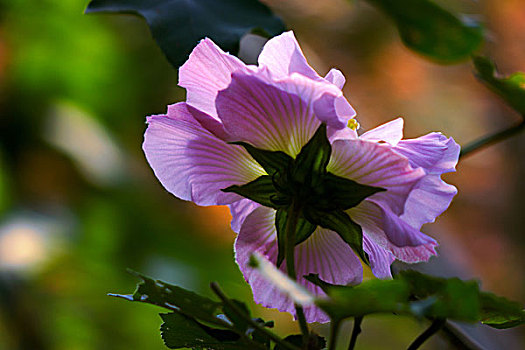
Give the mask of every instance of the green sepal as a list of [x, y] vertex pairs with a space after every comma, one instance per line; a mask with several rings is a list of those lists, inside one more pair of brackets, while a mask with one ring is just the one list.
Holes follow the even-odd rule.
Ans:
[[300, 152], [296, 157], [292, 171], [292, 180], [302, 188], [314, 188], [320, 184], [326, 172], [326, 168], [329, 162], [331, 153], [331, 146], [327, 137], [327, 131], [326, 124], [322, 123], [319, 127], [308, 143], [303, 146]]
[[402, 40], [405, 45], [412, 50], [430, 59], [443, 64], [450, 64], [466, 59], [483, 44], [483, 29], [481, 25], [473, 20], [461, 17], [441, 7], [431, 0], [366, 0], [381, 10], [395, 22]]
[[363, 249], [363, 235], [362, 228], [356, 223], [342, 210], [337, 210], [329, 212], [323, 212], [315, 210], [311, 208], [306, 208], [305, 213], [306, 218], [311, 222], [322, 227], [336, 232], [354, 251], [362, 260], [365, 264], [370, 265], [368, 256]]
[[293, 161], [293, 158], [281, 151], [276, 151], [262, 150], [255, 147], [247, 143], [238, 141], [240, 142], [232, 142], [232, 144], [239, 145], [246, 149], [246, 150], [269, 175], [273, 175], [277, 172], [285, 172]]
[[[276, 264], [279, 268], [285, 257], [285, 253], [286, 231], [286, 227], [288, 216], [287, 208], [286, 210], [285, 208], [277, 210], [275, 218], [275, 224], [277, 233], [278, 251], [277, 263]], [[296, 231], [294, 236], [295, 238], [295, 246], [303, 242], [312, 235], [315, 230], [317, 226], [313, 224], [302, 216], [297, 219]]]
[[352, 180], [337, 176], [331, 173], [327, 173], [321, 186], [321, 190], [322, 192], [316, 202], [312, 203], [315, 207], [325, 211], [329, 211], [338, 209], [342, 210], [346, 210], [356, 206], [366, 198], [376, 193], [381, 192], [386, 190], [382, 188], [365, 185], [360, 184]]
[[473, 62], [476, 69], [476, 76], [492, 90], [507, 102], [507, 103], [524, 117], [525, 117], [525, 72], [517, 72], [507, 77], [501, 77], [497, 71], [493, 62], [488, 58], [480, 56], [473, 57]]
[[242, 196], [258, 203], [267, 207], [277, 209], [280, 207], [275, 204], [272, 198], [279, 195], [275, 188], [271, 176], [267, 175], [264, 175], [246, 184], [242, 185], [233, 185], [221, 190], [224, 192], [229, 192], [238, 194]]

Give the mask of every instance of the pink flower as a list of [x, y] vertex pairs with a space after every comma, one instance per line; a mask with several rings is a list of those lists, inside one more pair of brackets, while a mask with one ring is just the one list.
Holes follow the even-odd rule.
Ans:
[[[252, 288], [255, 301], [269, 307], [294, 313], [293, 303], [273, 286], [269, 285], [248, 267], [249, 255], [256, 250], [274, 264], [278, 257], [275, 222], [276, 210], [259, 204], [235, 193], [221, 191], [233, 185], [244, 185], [267, 173], [242, 146], [230, 143], [241, 141], [263, 150], [282, 151], [292, 157], [296, 156], [322, 123], [326, 124], [332, 151], [327, 170], [333, 174], [366, 185], [385, 189], [366, 198], [345, 212], [363, 229], [363, 249], [368, 254], [373, 273], [380, 278], [391, 278], [390, 265], [396, 259], [409, 263], [425, 261], [435, 254], [436, 241], [419, 231], [422, 225], [431, 222], [447, 208], [456, 192], [456, 188], [442, 181], [440, 175], [454, 170], [459, 154], [459, 145], [439, 133], [432, 133], [416, 139], [402, 140], [403, 119], [397, 119], [358, 136], [352, 128], [347, 127], [356, 113], [340, 92], [346, 78], [333, 68], [323, 79], [308, 65], [292, 33], [288, 32], [268, 41], [259, 58], [259, 66], [247, 66], [236, 58], [224, 52], [207, 38], [199, 43], [179, 72], [179, 85], [187, 89], [187, 101], [169, 106], [167, 115], [150, 116], [143, 146], [148, 161], [164, 187], [179, 198], [192, 201], [200, 205], [229, 205], [233, 216], [232, 228], [238, 235], [235, 245], [236, 260], [245, 278]], [[320, 289], [301, 277], [310, 273], [316, 273], [327, 282], [335, 284], [356, 284], [361, 282], [363, 273], [360, 260], [349, 245], [336, 233], [318, 226], [310, 237], [295, 247], [295, 264], [299, 282], [315, 294], [323, 294]], [[305, 313], [308, 322], [326, 322], [329, 318], [316, 307], [307, 307]]]

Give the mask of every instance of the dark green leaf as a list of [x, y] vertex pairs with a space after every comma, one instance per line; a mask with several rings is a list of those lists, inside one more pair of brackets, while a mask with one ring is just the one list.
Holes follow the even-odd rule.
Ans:
[[[310, 333], [308, 339], [308, 343], [303, 345], [303, 335], [300, 334], [287, 336], [284, 340], [289, 343], [296, 346], [301, 349], [316, 350], [320, 350], [326, 348], [326, 339], [314, 333]], [[286, 350], [278, 344], [277, 343], [273, 350]]]
[[322, 179], [326, 173], [326, 168], [330, 159], [331, 151], [331, 146], [327, 137], [326, 130], [326, 126], [323, 122], [319, 127], [315, 133], [305, 146], [304, 145], [300, 152], [296, 157], [293, 170], [293, 180], [300, 184], [305, 188], [314, 188], [320, 184]]
[[[287, 209], [278, 209], [276, 215], [275, 220], [276, 232], [277, 230], [278, 251], [277, 266], [279, 267], [282, 263], [284, 259], [285, 255], [286, 230], [286, 226], [288, 218], [288, 214]], [[296, 227], [295, 238], [295, 246], [301, 243], [311, 236], [317, 227], [304, 218], [305, 217], [300, 216], [297, 221]]]
[[112, 294], [112, 296], [122, 297], [128, 300], [152, 304], [170, 309], [176, 308], [183, 313], [203, 320], [214, 321], [217, 310], [222, 304], [177, 286], [171, 285], [161, 281], [155, 280], [133, 271], [129, 271], [143, 280], [137, 285], [137, 289], [132, 296]]
[[480, 294], [481, 300], [481, 322], [494, 328], [503, 329], [514, 327], [525, 323], [525, 310], [523, 310], [523, 306], [518, 303], [514, 302], [502, 297], [497, 296], [491, 293], [483, 292]]
[[109, 12], [128, 13], [142, 16], [147, 22], [154, 38], [172, 65], [177, 68], [187, 59], [190, 52], [197, 44], [199, 40], [208, 37], [226, 51], [237, 52], [240, 38], [245, 34], [256, 28], [262, 29], [271, 36], [278, 35], [285, 29], [281, 20], [272, 14], [268, 7], [256, 0], [147, 0], [92, 0], [86, 9], [86, 13], [101, 12]]
[[316, 304], [334, 319], [339, 320], [350, 317], [362, 316], [373, 313], [400, 313], [405, 312], [408, 303], [409, 295], [409, 289], [405, 281], [397, 280], [370, 280], [359, 285], [346, 287], [328, 288], [327, 291], [330, 299], [318, 299]]
[[273, 175], [277, 172], [285, 172], [290, 165], [293, 161], [293, 158], [281, 151], [273, 151], [263, 150], [256, 148], [249, 144], [244, 142], [234, 142], [233, 144], [239, 145], [245, 148], [250, 155], [254, 158], [269, 175]]
[[420, 307], [424, 304], [416, 304], [412, 312], [421, 312], [418, 316], [422, 316], [434, 318], [448, 318], [461, 321], [474, 322], [480, 320], [480, 307], [481, 307], [478, 284], [474, 281], [464, 281], [457, 278], [448, 278], [448, 279], [430, 276], [411, 270], [401, 271], [396, 278], [407, 282], [410, 289], [410, 293], [418, 300], [424, 300], [428, 299], [426, 307]]
[[311, 222], [324, 228], [337, 232], [341, 238], [345, 241], [364, 262], [369, 265], [369, 259], [363, 248], [363, 235], [361, 227], [352, 220], [344, 211], [340, 210], [329, 212], [323, 212], [314, 210], [310, 208], [305, 208], [305, 217]]
[[486, 57], [476, 56], [472, 58], [476, 69], [476, 76], [492, 90], [501, 97], [513, 108], [525, 117], [525, 73], [521, 72], [517, 72], [507, 77], [501, 76], [499, 75], [493, 62]]
[[393, 20], [397, 26], [402, 40], [407, 47], [428, 58], [441, 63], [453, 63], [466, 59], [476, 50], [480, 47], [483, 41], [483, 29], [478, 23], [460, 17], [448, 11], [429, 0], [367, 0], [372, 4], [376, 6]]
[[279, 195], [278, 194], [274, 186], [271, 176], [267, 175], [264, 175], [246, 184], [242, 185], [234, 185], [222, 190], [222, 191], [227, 192], [231, 192], [236, 193], [244, 197], [254, 201], [265, 206], [277, 209], [279, 208], [271, 198]]
[[[238, 330], [244, 333], [250, 326], [248, 322], [246, 322], [244, 318], [240, 317], [230, 306], [226, 304], [223, 308], [224, 313], [228, 319], [232, 322], [233, 326]], [[236, 300], [232, 299], [231, 302], [240, 310], [246, 315], [250, 318], [250, 312], [247, 307], [243, 302]]]
[[337, 176], [331, 173], [327, 173], [322, 184], [322, 194], [320, 202], [317, 207], [322, 208], [336, 210], [334, 209], [346, 210], [356, 206], [364, 199], [378, 192], [387, 191], [382, 188], [364, 185], [358, 183], [352, 180]]
[[228, 350], [232, 349], [236, 350], [250, 348], [248, 344], [241, 340], [239, 335], [229, 330], [217, 329], [206, 326], [187, 316], [177, 313], [159, 314], [164, 322], [161, 326], [161, 336], [166, 346], [171, 349], [187, 348], [202, 349]]

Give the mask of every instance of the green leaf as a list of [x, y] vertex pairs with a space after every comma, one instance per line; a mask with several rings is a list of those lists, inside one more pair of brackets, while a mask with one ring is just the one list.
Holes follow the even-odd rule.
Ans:
[[330, 299], [317, 299], [316, 304], [335, 320], [339, 320], [350, 317], [358, 317], [373, 313], [402, 313], [406, 311], [409, 297], [409, 289], [405, 281], [397, 280], [370, 280], [359, 285], [353, 286], [327, 287], [327, 293]]
[[221, 303], [212, 300], [177, 286], [171, 285], [161, 281], [152, 279], [136, 272], [132, 271], [129, 272], [144, 280], [138, 284], [135, 292], [132, 296], [116, 294], [109, 295], [119, 297], [132, 301], [147, 303], [170, 309], [177, 308], [181, 313], [201, 319], [213, 322]]
[[322, 184], [322, 194], [319, 199], [318, 203], [313, 205], [326, 211], [338, 209], [341, 210], [346, 210], [356, 206], [364, 199], [376, 193], [387, 190], [382, 188], [364, 185], [358, 183], [352, 180], [337, 176], [331, 173], [327, 173]]
[[481, 46], [483, 39], [483, 29], [478, 23], [460, 17], [439, 6], [430, 0], [367, 0], [378, 8], [393, 20], [397, 26], [402, 40], [407, 47], [424, 56], [439, 63], [448, 64], [466, 59]]
[[[229, 305], [224, 305], [223, 310], [225, 315], [232, 323], [235, 328], [240, 331], [244, 333], [250, 326], [248, 322], [237, 314]], [[231, 301], [238, 309], [242, 311], [245, 315], [250, 316], [250, 312], [247, 307], [245, 303], [231, 298]]]
[[525, 323], [525, 310], [523, 310], [523, 306], [518, 303], [514, 302], [502, 297], [497, 296], [491, 293], [485, 292], [480, 293], [481, 301], [481, 322], [494, 328], [503, 329], [514, 327]]
[[305, 279], [318, 286], [326, 293], [330, 288], [345, 287], [341, 285], [336, 285], [328, 283], [320, 279], [319, 275], [311, 273], [302, 277], [305, 278]]
[[293, 161], [293, 158], [281, 151], [273, 151], [263, 150], [256, 148], [248, 143], [242, 142], [233, 142], [232, 144], [239, 145], [245, 148], [248, 153], [254, 158], [269, 175], [272, 175], [278, 172], [284, 173]]
[[476, 71], [476, 76], [492, 90], [501, 97], [513, 108], [523, 116], [525, 117], [525, 73], [521, 72], [517, 72], [507, 77], [502, 76], [498, 73], [494, 64], [490, 59], [480, 56], [473, 57], [473, 61]]
[[276, 209], [280, 207], [271, 199], [279, 195], [276, 190], [271, 176], [264, 175], [246, 184], [242, 185], [234, 185], [224, 189], [221, 191], [236, 193], [244, 197], [254, 201], [262, 205]]
[[[307, 344], [303, 344], [303, 340], [304, 338], [302, 334], [292, 335], [287, 336], [284, 340], [289, 343], [296, 346], [301, 349], [316, 350], [320, 350], [326, 348], [326, 339], [314, 333], [310, 333], [307, 340]], [[278, 344], [277, 343], [273, 350], [284, 350], [286, 349]]]
[[[288, 215], [287, 209], [278, 209], [276, 215], [275, 220], [275, 224], [277, 233], [278, 249], [278, 256], [276, 265], [279, 267], [282, 263], [284, 259], [285, 255], [286, 230], [286, 226]], [[301, 243], [311, 236], [315, 230], [317, 226], [308, 221], [304, 217], [300, 216], [297, 221], [296, 227], [295, 238], [295, 246]]]
[[314, 210], [311, 208], [305, 208], [305, 215], [308, 221], [327, 229], [337, 232], [342, 239], [346, 242], [363, 261], [368, 265], [370, 264], [368, 256], [363, 249], [363, 235], [361, 227], [350, 218], [344, 211], [340, 210], [325, 212]]
[[171, 349], [187, 348], [200, 349], [213, 349], [217, 350], [244, 349], [249, 348], [250, 345], [241, 340], [239, 335], [232, 331], [208, 327], [193, 319], [184, 315], [176, 313], [159, 314], [164, 322], [161, 326], [161, 336], [166, 346]]
[[412, 312], [418, 316], [422, 316], [434, 318], [448, 318], [461, 321], [470, 322], [477, 322], [480, 318], [480, 307], [481, 309], [479, 286], [475, 281], [464, 281], [458, 278], [448, 278], [448, 279], [430, 276], [411, 270], [401, 271], [396, 278], [407, 282], [410, 289], [410, 293], [418, 300], [430, 300], [425, 308], [420, 306], [423, 304], [416, 304]]
[[285, 29], [281, 20], [272, 14], [269, 8], [257, 0], [147, 0], [91, 0], [85, 13], [104, 12], [128, 13], [143, 17], [148, 24], [155, 40], [173, 66], [177, 68], [187, 59], [190, 52], [197, 44], [200, 39], [209, 37], [224, 50], [237, 53], [240, 39], [245, 34], [256, 28], [262, 29], [271, 36], [278, 35]]
[[322, 123], [307, 144], [303, 146], [299, 154], [297, 155], [292, 172], [292, 179], [296, 182], [303, 188], [307, 189], [317, 187], [321, 182], [326, 173], [327, 173], [326, 168], [329, 162], [331, 153], [331, 146], [327, 137], [326, 130], [326, 125]]

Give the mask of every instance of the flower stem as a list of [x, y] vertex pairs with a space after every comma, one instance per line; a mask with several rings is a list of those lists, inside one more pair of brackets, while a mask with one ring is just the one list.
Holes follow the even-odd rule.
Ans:
[[330, 333], [329, 342], [330, 340], [329, 350], [335, 350], [336, 348], [337, 341], [337, 337], [340, 326], [340, 320], [338, 319], [332, 319], [330, 323]]
[[216, 282], [211, 282], [210, 287], [215, 294], [219, 297], [224, 304], [228, 306], [231, 310], [254, 328], [264, 334], [273, 341], [277, 344], [284, 349], [293, 350], [300, 350], [299, 348], [285, 341], [270, 331], [265, 327], [261, 325], [255, 321], [244, 312], [240, 309], [225, 295]]
[[421, 334], [420, 334], [408, 348], [407, 350], [415, 350], [419, 348], [423, 343], [436, 333], [445, 325], [446, 321], [445, 319], [437, 319], [432, 322], [432, 324]]
[[525, 128], [525, 118], [519, 123], [514, 125], [508, 128], [490, 135], [485, 136], [477, 140], [470, 143], [463, 147], [460, 154], [460, 158], [466, 155], [476, 151], [482, 148], [506, 139], [507, 138], [519, 132]]
[[[297, 225], [300, 213], [300, 206], [294, 201], [292, 201], [288, 214], [285, 231], [285, 256], [287, 272], [288, 275], [295, 283], [297, 280], [295, 268], [295, 260], [294, 255]], [[296, 313], [302, 335], [303, 335], [305, 345], [309, 336], [309, 331], [303, 309], [300, 305], [295, 304]]]
[[348, 349], [349, 350], [353, 350], [355, 347], [358, 335], [361, 333], [361, 324], [363, 320], [363, 316], [358, 316], [354, 318], [354, 323], [352, 332], [350, 342]]

